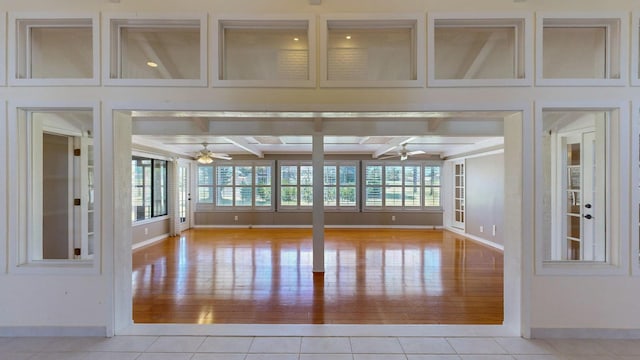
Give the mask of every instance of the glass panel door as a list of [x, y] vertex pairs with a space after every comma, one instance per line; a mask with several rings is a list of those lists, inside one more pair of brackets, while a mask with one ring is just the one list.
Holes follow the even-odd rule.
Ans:
[[189, 186], [190, 181], [189, 172], [189, 164], [178, 164], [178, 212], [180, 228], [179, 230], [182, 231], [190, 228], [190, 206], [191, 196]]
[[465, 230], [465, 162], [454, 163], [454, 209], [453, 226]]

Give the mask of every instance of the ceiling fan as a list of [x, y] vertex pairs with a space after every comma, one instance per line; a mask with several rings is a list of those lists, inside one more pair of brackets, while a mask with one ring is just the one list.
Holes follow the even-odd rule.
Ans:
[[209, 150], [207, 142], [202, 142], [203, 149], [197, 152], [195, 156], [195, 160], [199, 163], [204, 164], [210, 164], [216, 159], [231, 160], [232, 158], [228, 154], [220, 153], [215, 153]]
[[407, 143], [403, 143], [400, 150], [394, 155], [390, 155], [378, 158], [382, 160], [384, 159], [388, 159], [392, 158], [399, 157], [401, 161], [407, 160], [410, 156], [422, 154], [425, 154], [425, 152], [421, 150], [409, 151], [408, 151], [406, 147]]

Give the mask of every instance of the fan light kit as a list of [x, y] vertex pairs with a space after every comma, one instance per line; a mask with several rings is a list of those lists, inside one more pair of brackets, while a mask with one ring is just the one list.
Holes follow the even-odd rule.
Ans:
[[396, 155], [391, 155], [382, 157], [379, 159], [387, 159], [397, 157], [399, 157], [401, 161], [403, 161], [407, 160], [410, 156], [422, 154], [425, 154], [425, 152], [421, 150], [412, 151], [408, 151], [406, 148], [407, 143], [403, 143], [405, 144], [402, 144], [402, 148], [398, 151]]
[[214, 160], [214, 158], [222, 159], [226, 160], [230, 160], [232, 159], [229, 155], [225, 154], [221, 154], [215, 153], [209, 150], [207, 142], [202, 142], [203, 149], [198, 152], [195, 156], [196, 161], [201, 164], [211, 164]]

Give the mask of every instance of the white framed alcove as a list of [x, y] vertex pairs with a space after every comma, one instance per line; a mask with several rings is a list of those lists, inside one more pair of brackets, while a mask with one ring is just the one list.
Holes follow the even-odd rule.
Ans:
[[[535, 272], [539, 275], [572, 275], [583, 276], [628, 274], [629, 258], [628, 254], [631, 220], [631, 203], [627, 201], [633, 194], [630, 184], [632, 171], [627, 165], [631, 159], [629, 158], [631, 122], [627, 104], [592, 101], [576, 103], [557, 103], [537, 102], [535, 108], [534, 138], [535, 150], [535, 209], [534, 213], [535, 239]], [[573, 155], [577, 154], [581, 168], [579, 177], [573, 177], [573, 170], [562, 170], [575, 166], [570, 162], [561, 160], [571, 156], [562, 149], [575, 149], [574, 143], [582, 144]], [[581, 192], [578, 197], [567, 196], [575, 188], [566, 184], [575, 182], [581, 184], [577, 187]], [[574, 248], [572, 241], [577, 241], [578, 252], [583, 255], [573, 259]], [[579, 224], [569, 221], [573, 215], [581, 220]], [[573, 232], [579, 226], [577, 239], [566, 239], [574, 237]], [[594, 139], [584, 135], [593, 133]], [[590, 200], [587, 196], [590, 191], [593, 196]], [[592, 181], [588, 187], [585, 180]]]
[[103, 14], [103, 81], [105, 85], [130, 86], [184, 86], [207, 87], [207, 14], [145, 14]]
[[628, 41], [628, 13], [545, 13], [536, 14], [536, 85], [541, 86], [623, 86], [628, 84], [628, 61], [627, 57]]
[[285, 15], [279, 14], [247, 15], [220, 14], [212, 18], [212, 83], [214, 87], [316, 87], [316, 30], [315, 15]]
[[533, 82], [533, 18], [531, 14], [519, 13], [474, 14], [462, 13], [436, 13], [428, 13], [428, 38], [427, 85], [433, 87], [513, 86], [530, 86]]
[[[7, 214], [8, 248], [8, 272], [16, 274], [96, 275], [100, 273], [102, 248], [101, 243], [101, 178], [100, 147], [100, 133], [99, 103], [68, 104], [24, 103], [9, 103], [6, 125], [8, 161], [7, 183], [9, 188], [18, 190], [7, 194], [7, 205], [16, 211]], [[44, 152], [43, 136], [48, 135], [59, 138], [53, 141], [64, 148], [62, 155], [67, 160], [46, 165], [47, 161]], [[62, 189], [63, 204], [59, 208], [69, 210], [62, 220], [50, 217], [64, 211], [49, 212], [47, 202], [54, 205], [59, 204], [60, 195], [56, 193]], [[64, 254], [49, 256], [46, 247], [56, 246]], [[88, 256], [73, 257], [74, 246]], [[64, 228], [64, 233], [53, 232], [47, 222], [57, 228]], [[46, 167], [58, 169], [55, 174], [46, 175]], [[53, 195], [59, 200], [45, 200]], [[87, 156], [93, 156], [92, 162]]]
[[54, 85], [59, 86], [75, 86], [99, 85], [99, 17], [94, 13], [74, 14], [40, 13], [15, 12], [9, 13], [8, 30], [8, 79], [9, 85], [38, 86]]
[[320, 47], [320, 87], [424, 87], [426, 75], [426, 39], [424, 14], [391, 14], [329, 14], [321, 16]]

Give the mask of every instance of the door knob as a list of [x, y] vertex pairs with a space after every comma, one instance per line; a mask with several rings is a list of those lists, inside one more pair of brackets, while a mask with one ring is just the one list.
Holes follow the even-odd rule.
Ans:
[[590, 214], [586, 214], [585, 216], [584, 214], [584, 218], [588, 219], [592, 219], [594, 217]]
[[586, 205], [585, 203], [585, 207], [589, 209], [593, 206], [589, 203], [587, 203]]

